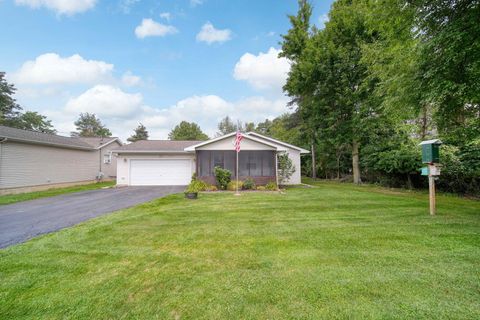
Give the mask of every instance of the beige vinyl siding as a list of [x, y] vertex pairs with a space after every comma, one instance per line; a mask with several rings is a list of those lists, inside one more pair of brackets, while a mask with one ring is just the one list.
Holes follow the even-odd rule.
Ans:
[[119, 148], [119, 146], [123, 146], [117, 141], [114, 142], [109, 144], [101, 149], [99, 163], [100, 161], [101, 172], [103, 172], [105, 178], [114, 177], [116, 177], [117, 173], [117, 157], [114, 155], [111, 156], [111, 163], [109, 164], [105, 164], [104, 161], [104, 156], [110, 153], [111, 153], [111, 151]]
[[7, 141], [1, 145], [0, 164], [0, 188], [12, 188], [50, 184], [94, 180], [99, 171], [99, 151], [94, 151], [70, 149]]

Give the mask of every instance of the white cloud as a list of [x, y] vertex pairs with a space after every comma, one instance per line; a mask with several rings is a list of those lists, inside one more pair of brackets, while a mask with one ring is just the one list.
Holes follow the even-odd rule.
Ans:
[[41, 84], [46, 84], [85, 83], [92, 83], [100, 81], [111, 76], [114, 66], [103, 61], [91, 60], [86, 60], [77, 54], [64, 58], [55, 53], [47, 53], [39, 56], [33, 61], [26, 61], [19, 70], [13, 74], [13, 79], [18, 83]]
[[203, 0], [190, 0], [190, 6], [195, 7], [199, 5], [203, 4]]
[[135, 28], [135, 33], [138, 38], [143, 38], [151, 36], [158, 36], [162, 37], [170, 34], [174, 34], [179, 31], [174, 27], [169, 25], [165, 25], [157, 22], [151, 19], [143, 19], [141, 24]]
[[172, 128], [183, 120], [197, 123], [205, 133], [213, 137], [217, 131], [217, 124], [224, 116], [229, 115], [234, 121], [238, 120], [242, 122], [251, 121], [256, 123], [273, 118], [288, 111], [286, 98], [271, 100], [261, 97], [251, 97], [235, 101], [228, 101], [216, 95], [196, 95], [183, 99], [168, 107], [162, 108], [155, 108], [145, 105], [140, 94], [132, 94], [126, 93], [117, 88], [109, 86], [95, 86], [77, 97], [69, 100], [62, 111], [45, 110], [41, 112], [51, 118], [55, 126], [61, 132], [69, 132], [75, 129], [73, 123], [77, 118], [80, 112], [94, 112], [111, 131], [115, 135], [125, 140], [130, 135], [139, 122], [143, 123], [149, 132], [151, 139], [166, 139]]
[[318, 24], [319, 29], [321, 29], [325, 28], [325, 25], [329, 20], [328, 14], [323, 14], [319, 17], [318, 21], [319, 25]]
[[118, 88], [108, 85], [98, 85], [81, 94], [81, 95], [75, 98], [71, 98], [67, 103], [65, 109], [68, 112], [78, 114], [82, 112], [88, 112], [97, 114], [100, 117], [122, 118], [130, 116], [141, 111], [143, 96], [138, 93], [134, 94], [126, 93]]
[[172, 17], [172, 16], [170, 12], [163, 12], [159, 14], [160, 18], [164, 19], [168, 21], [170, 21]]
[[28, 6], [35, 9], [41, 7], [45, 7], [58, 13], [58, 14], [62, 14], [71, 15], [89, 10], [95, 6], [97, 0], [15, 0], [15, 3], [18, 5]]
[[257, 55], [249, 53], [245, 53], [236, 64], [234, 70], [234, 78], [237, 80], [245, 80], [256, 89], [262, 90], [267, 89], [281, 90], [286, 81], [288, 73], [290, 69], [290, 65], [287, 59], [278, 57], [280, 50], [271, 47], [266, 54], [261, 52]]
[[119, 5], [121, 10], [126, 14], [130, 13], [133, 6], [141, 0], [122, 0]]
[[135, 86], [141, 83], [141, 79], [140, 77], [135, 75], [129, 71], [128, 71], [124, 73], [121, 79], [122, 83], [127, 86]]
[[231, 30], [227, 29], [222, 29], [224, 30], [216, 29], [210, 22], [206, 22], [202, 27], [199, 33], [197, 34], [196, 39], [198, 41], [205, 42], [209, 44], [216, 42], [222, 43], [231, 39]]

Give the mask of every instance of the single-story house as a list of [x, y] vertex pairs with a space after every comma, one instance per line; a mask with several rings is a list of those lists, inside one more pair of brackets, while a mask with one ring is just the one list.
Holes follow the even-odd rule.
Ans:
[[98, 138], [68, 137], [0, 126], [0, 194], [14, 193], [41, 190], [53, 187], [71, 185], [92, 182], [101, 176], [107, 179], [116, 177], [116, 158], [112, 156], [112, 150], [118, 148], [124, 144], [116, 137]]
[[[232, 171], [232, 178], [235, 178], [236, 168], [236, 153], [234, 145], [236, 132], [205, 141], [142, 140], [118, 148], [112, 151], [117, 155], [117, 185], [131, 186], [154, 185], [187, 185], [190, 181], [192, 176], [195, 172], [199, 178], [211, 184], [215, 184], [214, 167], [218, 166]], [[277, 155], [281, 153], [287, 153], [294, 165], [296, 170], [287, 183], [292, 185], [301, 183], [300, 162], [300, 154], [310, 153], [308, 150], [252, 132], [244, 134], [239, 155], [238, 169], [240, 181], [251, 177], [259, 185], [265, 184], [271, 181], [277, 182]]]

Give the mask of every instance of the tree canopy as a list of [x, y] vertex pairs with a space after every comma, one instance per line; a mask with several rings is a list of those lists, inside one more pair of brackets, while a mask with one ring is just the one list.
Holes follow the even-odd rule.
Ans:
[[22, 129], [48, 133], [55, 133], [56, 131], [50, 121], [44, 116], [37, 112], [27, 111], [22, 113], [23, 108], [19, 105], [13, 97], [15, 93], [16, 89], [14, 85], [10, 84], [6, 81], [4, 72], [0, 72], [0, 125], [2, 125]]
[[167, 137], [171, 140], [206, 140], [209, 138], [201, 129], [196, 123], [192, 122], [182, 121], [181, 123], [174, 127]]
[[85, 112], [87, 113], [81, 113], [78, 118], [74, 123], [76, 127], [77, 132], [72, 132], [72, 136], [91, 137], [109, 137], [113, 135], [108, 128], [102, 124], [101, 120], [97, 118], [96, 114]]
[[[296, 138], [297, 144], [313, 150], [312, 157], [304, 158], [303, 172], [337, 178], [353, 175], [353, 181], [358, 182], [362, 179], [392, 185], [422, 185], [418, 170], [421, 165], [418, 141], [440, 137], [445, 143], [449, 161], [462, 171], [446, 166], [439, 185], [449, 187], [448, 191], [470, 192], [480, 185], [479, 175], [466, 167], [480, 167], [480, 90], [480, 28], [478, 24], [480, 13], [480, 0], [404, 0], [396, 1], [338, 0], [334, 2], [329, 13], [329, 20], [321, 30], [311, 23], [312, 6], [308, 0], [300, 0], [297, 14], [288, 17], [292, 27], [282, 37], [282, 56], [290, 61], [291, 67], [284, 90], [291, 99], [290, 105], [296, 109], [285, 119], [279, 118], [259, 123], [256, 128], [259, 132], [281, 139]], [[288, 127], [291, 117], [299, 119], [293, 127]], [[454, 178], [459, 183], [451, 183]]]

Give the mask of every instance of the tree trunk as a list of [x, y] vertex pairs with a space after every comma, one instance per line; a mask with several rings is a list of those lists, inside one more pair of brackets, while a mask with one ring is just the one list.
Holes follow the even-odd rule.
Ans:
[[353, 178], [353, 182], [357, 184], [361, 183], [360, 173], [359, 158], [359, 144], [355, 139], [352, 143], [352, 160]]
[[422, 109], [421, 126], [421, 140], [425, 140], [426, 136], [427, 136], [428, 124], [428, 115], [427, 106], [424, 105]]
[[316, 179], [316, 168], [315, 151], [314, 144], [312, 141], [311, 148], [312, 165], [312, 179]]
[[337, 180], [341, 179], [340, 178], [340, 156], [337, 156]]
[[411, 179], [410, 173], [407, 173], [407, 185], [408, 189], [412, 190], [413, 188], [412, 180]]

